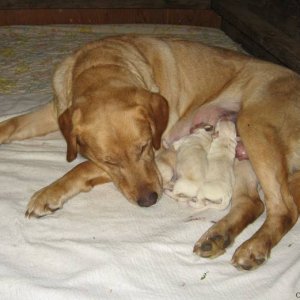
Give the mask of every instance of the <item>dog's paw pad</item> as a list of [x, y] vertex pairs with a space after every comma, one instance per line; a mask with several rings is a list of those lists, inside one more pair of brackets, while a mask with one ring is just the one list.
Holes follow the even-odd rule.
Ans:
[[266, 262], [269, 256], [270, 251], [271, 250], [266, 247], [252, 247], [251, 242], [250, 244], [248, 240], [238, 248], [235, 252], [231, 261], [232, 264], [239, 270], [247, 270], [247, 271], [256, 269], [257, 268]]
[[198, 240], [199, 241], [195, 244], [193, 252], [197, 255], [206, 258], [215, 258], [225, 253], [225, 250], [231, 243], [229, 236], [225, 234], [220, 234], [215, 232], [211, 232], [206, 234]]

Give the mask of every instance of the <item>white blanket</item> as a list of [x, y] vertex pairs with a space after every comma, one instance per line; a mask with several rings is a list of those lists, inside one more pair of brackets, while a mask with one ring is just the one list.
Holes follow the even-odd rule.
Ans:
[[[40, 299], [63, 300], [122, 299], [173, 299], [203, 299], [207, 300], [250, 299], [296, 299], [300, 297], [300, 222], [295, 226], [272, 252], [270, 260], [258, 270], [251, 272], [239, 272], [229, 263], [235, 248], [256, 231], [264, 220], [264, 215], [254, 224], [246, 229], [224, 255], [214, 260], [199, 258], [192, 253], [194, 243], [206, 230], [226, 212], [210, 211], [198, 213], [192, 208], [179, 206], [176, 202], [164, 196], [154, 207], [142, 208], [129, 204], [112, 184], [101, 185], [88, 193], [79, 195], [67, 203], [63, 209], [48, 217], [28, 220], [24, 216], [27, 203], [33, 193], [61, 176], [78, 163], [79, 159], [70, 164], [65, 159], [66, 145], [59, 132], [44, 137], [0, 146], [0, 300], [26, 300]], [[31, 82], [35, 89], [21, 92], [9, 90], [9, 79], [5, 79], [6, 73], [0, 68], [0, 88], [4, 86], [0, 95], [0, 114], [2, 119], [31, 109], [51, 99], [50, 84], [41, 94], [38, 90], [38, 76]], [[221, 31], [191, 28], [192, 36], [218, 36], [227, 38]], [[155, 33], [164, 34], [169, 33], [172, 27], [148, 27], [143, 28], [156, 30]], [[0, 56], [9, 55], [9, 50], [3, 50], [9, 43], [2, 39], [0, 43]], [[18, 51], [17, 39], [12, 34], [10, 42], [17, 44], [13, 51]], [[136, 31], [136, 26], [126, 26], [123, 31]], [[0, 33], [6, 30], [22, 32], [20, 29], [1, 28]], [[15, 59], [11, 57], [11, 68], [15, 68]], [[182, 35], [186, 35], [186, 28], [182, 27]], [[46, 60], [48, 51], [41, 53]], [[175, 26], [178, 36], [181, 31]], [[31, 29], [25, 28], [24, 35]], [[109, 27], [102, 27], [109, 33]], [[22, 85], [21, 81], [14, 86]], [[64, 27], [64, 33], [69, 31]]]

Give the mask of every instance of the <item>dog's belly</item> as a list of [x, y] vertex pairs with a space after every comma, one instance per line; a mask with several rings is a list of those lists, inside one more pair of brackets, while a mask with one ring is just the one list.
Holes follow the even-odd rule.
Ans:
[[244, 145], [240, 139], [237, 143], [236, 148], [236, 158], [239, 160], [245, 160], [249, 159]]
[[217, 99], [212, 102], [205, 104], [191, 112], [186, 116], [182, 117], [164, 136], [164, 141], [166, 145], [171, 145], [175, 141], [186, 135], [190, 134], [194, 129], [206, 124], [210, 125], [215, 126], [218, 120], [222, 117], [227, 116], [231, 119], [234, 120], [240, 108], [240, 104], [239, 100], [235, 101], [233, 100]]

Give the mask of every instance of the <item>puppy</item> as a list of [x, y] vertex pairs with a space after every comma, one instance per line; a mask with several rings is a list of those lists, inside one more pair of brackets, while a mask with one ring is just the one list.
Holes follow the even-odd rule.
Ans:
[[[187, 201], [191, 206], [202, 210], [210, 208], [225, 209], [230, 202], [232, 195], [234, 184], [234, 176], [233, 165], [237, 146], [235, 125], [231, 120], [222, 119], [218, 121], [214, 134], [212, 134], [212, 125], [195, 129], [194, 133], [174, 142], [173, 147], [177, 152], [176, 158], [176, 167], [173, 158], [172, 165], [158, 161], [159, 168], [163, 174], [168, 174], [168, 177], [164, 176], [163, 177], [167, 183], [165, 191], [167, 195], [179, 201]], [[176, 175], [172, 172], [176, 171]], [[173, 180], [173, 184], [169, 183]]]
[[202, 207], [204, 201], [207, 208], [213, 208], [224, 209], [229, 205], [232, 195], [235, 179], [233, 167], [236, 153], [236, 145], [237, 145], [235, 124], [231, 121], [222, 119], [217, 122], [215, 136], [212, 141], [210, 149], [207, 156], [208, 165], [204, 181], [197, 191], [197, 201], [191, 201], [191, 205], [196, 207], [200, 205]]
[[207, 172], [207, 156], [212, 140], [212, 126], [207, 125], [197, 129], [191, 134], [175, 142], [173, 145], [177, 151], [176, 168], [176, 181], [172, 193], [179, 200], [189, 198], [193, 198], [197, 196], [197, 191], [202, 185], [204, 181], [206, 170]]

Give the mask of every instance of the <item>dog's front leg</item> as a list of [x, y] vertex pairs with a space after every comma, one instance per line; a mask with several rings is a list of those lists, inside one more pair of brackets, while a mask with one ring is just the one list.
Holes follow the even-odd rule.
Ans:
[[63, 204], [72, 197], [81, 192], [86, 192], [96, 185], [110, 182], [110, 178], [105, 172], [90, 161], [85, 161], [74, 168], [62, 177], [48, 186], [40, 190], [33, 195], [27, 207], [26, 215], [28, 218], [33, 217], [41, 217], [52, 213], [58, 209], [62, 208]]

